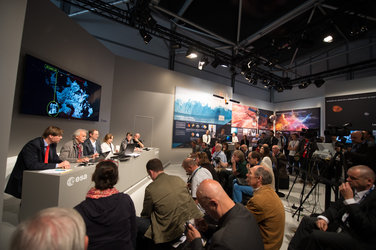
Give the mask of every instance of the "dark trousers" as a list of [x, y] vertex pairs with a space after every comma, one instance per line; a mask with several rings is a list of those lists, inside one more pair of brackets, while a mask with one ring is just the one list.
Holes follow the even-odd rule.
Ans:
[[308, 250], [331, 249], [369, 249], [365, 243], [358, 240], [351, 236], [348, 232], [344, 231], [338, 233], [329, 227], [327, 231], [322, 231], [317, 228], [315, 223], [318, 218], [308, 217], [304, 217], [301, 222], [294, 236], [291, 240], [289, 245], [288, 250], [297, 250], [303, 249]]

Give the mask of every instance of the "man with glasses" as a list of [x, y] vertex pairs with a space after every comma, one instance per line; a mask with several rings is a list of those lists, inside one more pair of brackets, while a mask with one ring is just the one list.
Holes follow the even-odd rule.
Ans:
[[375, 249], [376, 241], [376, 195], [374, 183], [375, 179], [375, 173], [368, 166], [358, 165], [348, 169], [347, 176], [348, 174], [347, 182], [343, 183], [339, 188], [342, 198], [331, 206], [321, 215], [316, 218], [312, 217], [304, 217], [289, 245], [289, 250], [299, 249]]
[[22, 191], [23, 170], [40, 170], [58, 168], [70, 168], [70, 165], [68, 161], [62, 161], [59, 157], [56, 152], [56, 146], [62, 138], [63, 130], [57, 127], [49, 126], [43, 133], [42, 137], [38, 137], [28, 142], [22, 149], [17, 158], [17, 160], [9, 179], [8, 183], [4, 192], [12, 195], [17, 198], [21, 199]]

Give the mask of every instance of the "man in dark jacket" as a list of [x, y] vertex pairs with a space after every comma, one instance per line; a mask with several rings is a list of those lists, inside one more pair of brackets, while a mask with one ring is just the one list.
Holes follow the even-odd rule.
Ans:
[[42, 136], [34, 139], [28, 142], [22, 149], [17, 158], [17, 160], [9, 179], [8, 183], [4, 192], [12, 195], [17, 198], [21, 199], [22, 192], [23, 170], [40, 170], [58, 168], [70, 168], [70, 165], [68, 161], [62, 161], [58, 156], [56, 152], [56, 145], [62, 138], [63, 130], [57, 127], [51, 126], [46, 128]]
[[[210, 244], [206, 244], [206, 249], [232, 249], [236, 250], [255, 249], [255, 250], [264, 249], [261, 235], [254, 216], [241, 204], [235, 204], [223, 189], [219, 183], [213, 180], [209, 179], [202, 181], [197, 191], [197, 197], [200, 205], [204, 208], [208, 215], [219, 222], [219, 225], [217, 230], [210, 239]], [[187, 232], [187, 238], [190, 243], [189, 248], [195, 250], [200, 249], [204, 249], [201, 239], [201, 234], [193, 225], [189, 224]]]

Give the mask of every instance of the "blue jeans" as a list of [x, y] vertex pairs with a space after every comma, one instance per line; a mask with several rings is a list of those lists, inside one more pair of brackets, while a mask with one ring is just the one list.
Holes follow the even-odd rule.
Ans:
[[245, 185], [239, 185], [236, 180], [235, 178], [233, 182], [234, 183], [233, 188], [233, 201], [237, 203], [241, 203], [242, 201], [242, 194], [244, 193], [250, 196], [253, 196], [253, 189], [251, 186]]

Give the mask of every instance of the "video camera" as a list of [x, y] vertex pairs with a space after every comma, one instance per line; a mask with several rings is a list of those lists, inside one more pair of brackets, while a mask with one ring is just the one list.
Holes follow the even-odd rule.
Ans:
[[299, 134], [302, 136], [310, 140], [317, 138], [318, 134], [318, 133], [317, 129], [305, 129], [303, 128], [301, 133]]
[[324, 131], [324, 135], [327, 136], [348, 136], [350, 133], [350, 129], [348, 128], [352, 126], [352, 124], [350, 123], [345, 123], [345, 124], [339, 127], [335, 126], [328, 125], [328, 128]]

